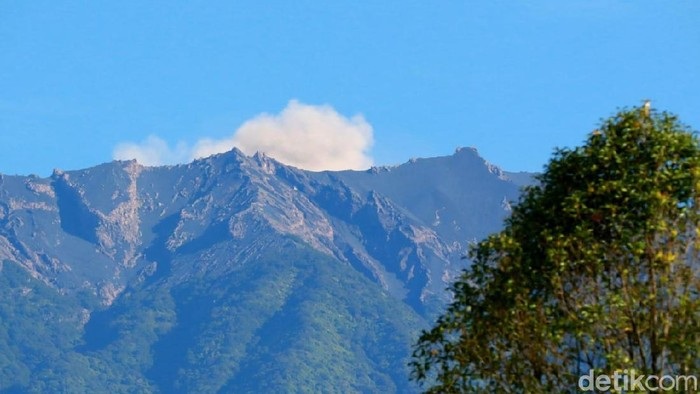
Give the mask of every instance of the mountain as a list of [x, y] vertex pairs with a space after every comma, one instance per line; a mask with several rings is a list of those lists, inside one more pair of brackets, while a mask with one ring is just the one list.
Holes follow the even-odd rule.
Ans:
[[56, 171], [49, 177], [0, 176], [0, 392], [414, 392], [405, 366], [418, 330], [427, 326], [449, 298], [445, 288], [466, 265], [462, 257], [471, 242], [499, 229], [527, 176], [515, 179], [482, 159], [473, 148], [461, 148], [452, 156], [412, 160], [396, 167], [375, 167], [366, 171], [310, 172], [286, 166], [260, 153], [250, 158], [237, 150], [178, 166], [144, 167], [133, 161], [118, 161], [79, 171]]

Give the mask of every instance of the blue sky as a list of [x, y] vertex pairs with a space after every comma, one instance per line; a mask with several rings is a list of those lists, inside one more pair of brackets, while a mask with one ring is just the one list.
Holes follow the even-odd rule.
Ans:
[[[310, 108], [326, 108], [349, 123], [359, 113], [364, 126], [372, 127], [374, 145], [365, 153], [377, 164], [398, 164], [411, 158], [451, 154], [457, 146], [475, 146], [486, 159], [508, 170], [540, 171], [556, 146], [577, 146], [597, 123], [620, 107], [638, 104], [650, 97], [654, 107], [674, 112], [695, 129], [700, 128], [700, 2], [694, 0], [665, 2], [641, 0], [463, 1], [302, 1], [103, 2], [30, 1], [0, 2], [0, 173], [49, 175], [53, 168], [78, 169], [111, 160], [119, 144], [145, 142], [151, 135], [176, 152], [178, 144], [189, 149], [205, 138], [226, 142], [246, 122], [268, 112], [278, 128], [294, 123], [293, 114], [285, 121], [280, 113], [293, 100]], [[312, 126], [329, 118], [317, 117], [306, 123]]]

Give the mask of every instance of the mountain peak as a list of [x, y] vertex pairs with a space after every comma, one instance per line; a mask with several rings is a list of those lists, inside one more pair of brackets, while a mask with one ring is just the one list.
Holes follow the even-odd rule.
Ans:
[[478, 150], [474, 147], [457, 147], [454, 152], [453, 156], [464, 155], [466, 154], [471, 155], [475, 155], [480, 157]]

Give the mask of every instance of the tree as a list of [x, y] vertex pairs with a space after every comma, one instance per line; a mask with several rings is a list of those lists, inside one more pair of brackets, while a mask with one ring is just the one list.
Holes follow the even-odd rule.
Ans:
[[597, 374], [689, 375], [700, 370], [700, 265], [697, 254], [700, 247], [700, 149], [696, 135], [669, 113], [659, 113], [646, 106], [624, 110], [607, 120], [578, 148], [557, 150], [534, 186], [526, 188], [501, 232], [492, 235], [470, 248], [471, 265], [450, 288], [455, 298], [431, 330], [422, 331], [411, 360], [412, 377], [430, 392], [563, 392], [576, 390], [578, 378], [592, 370]]

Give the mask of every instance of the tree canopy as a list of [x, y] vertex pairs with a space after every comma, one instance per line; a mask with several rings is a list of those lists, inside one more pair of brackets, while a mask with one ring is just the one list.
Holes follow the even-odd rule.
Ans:
[[492, 235], [470, 248], [471, 265], [451, 287], [455, 298], [431, 329], [423, 331], [414, 349], [411, 365], [413, 376], [429, 392], [573, 392], [580, 377], [590, 371], [611, 374], [615, 372], [663, 375], [691, 374], [700, 370], [700, 264], [698, 259], [700, 206], [700, 149], [696, 135], [672, 114], [650, 110], [647, 105], [623, 110], [603, 122], [579, 148], [557, 150], [534, 186], [526, 188], [501, 232]]

